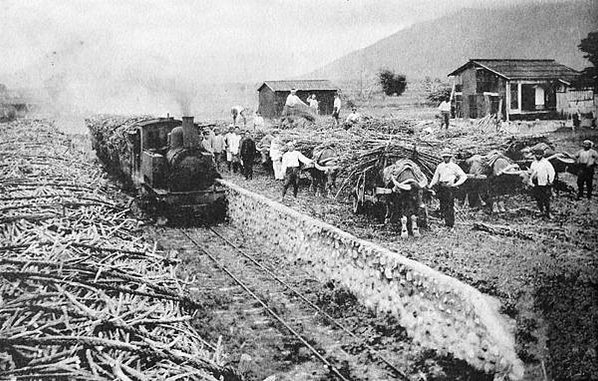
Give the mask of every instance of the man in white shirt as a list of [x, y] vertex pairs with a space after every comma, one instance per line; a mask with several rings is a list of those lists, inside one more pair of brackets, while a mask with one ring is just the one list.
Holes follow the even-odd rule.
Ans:
[[319, 113], [319, 103], [316, 98], [316, 96], [317, 95], [313, 94], [308, 98], [309, 106], [314, 112], [317, 116]]
[[454, 190], [461, 185], [467, 180], [467, 176], [461, 168], [455, 163], [451, 162], [452, 154], [449, 150], [443, 150], [441, 154], [443, 162], [438, 165], [433, 176], [432, 180], [429, 185], [429, 189], [433, 187], [437, 184], [439, 185], [437, 195], [440, 202], [440, 208], [441, 214], [445, 221], [447, 227], [451, 230], [454, 226]]
[[225, 139], [225, 135], [223, 134], [224, 130], [214, 129], [215, 135], [212, 141], [212, 148], [214, 153], [216, 165], [218, 170], [220, 170], [220, 165], [225, 160], [224, 156], [226, 144]]
[[240, 171], [241, 163], [239, 152], [241, 138], [240, 131], [240, 127], [235, 127], [232, 131], [227, 134], [225, 138], [226, 142], [227, 158], [227, 163], [230, 171], [232, 165], [232, 172], [236, 173]]
[[548, 219], [551, 219], [550, 207], [551, 187], [555, 177], [555, 171], [552, 165], [544, 156], [544, 150], [539, 148], [534, 150], [535, 159], [530, 166], [530, 172], [529, 183], [533, 188], [533, 195], [536, 201], [541, 214]]
[[451, 109], [451, 105], [449, 100], [448, 99], [444, 99], [441, 103], [438, 108], [441, 114], [441, 129], [445, 124], [445, 128], [448, 129]]
[[297, 89], [293, 88], [287, 98], [284, 106], [293, 107], [299, 104], [303, 105], [307, 107], [307, 106], [296, 94]]
[[271, 141], [269, 150], [270, 158], [272, 162], [274, 176], [275, 180], [284, 180], [284, 173], [282, 170], [282, 162], [283, 150], [284, 146], [278, 130], [276, 130], [272, 133], [273, 137]]
[[357, 123], [359, 123], [361, 119], [361, 116], [357, 111], [355, 107], [353, 107], [351, 112], [347, 117], [345, 123], [345, 129], [349, 129], [350, 128]]
[[337, 93], [335, 96], [333, 107], [333, 111], [332, 115], [335, 120], [335, 123], [337, 127], [339, 124], [340, 111], [341, 107], [341, 102], [340, 95]]
[[293, 185], [293, 194], [295, 198], [297, 197], [299, 181], [300, 162], [306, 164], [311, 164], [313, 161], [307, 158], [300, 152], [295, 149], [295, 145], [292, 141], [287, 144], [288, 151], [282, 156], [282, 172], [285, 176], [285, 180], [282, 193], [282, 196], [280, 200], [282, 202], [287, 191], [290, 186]]

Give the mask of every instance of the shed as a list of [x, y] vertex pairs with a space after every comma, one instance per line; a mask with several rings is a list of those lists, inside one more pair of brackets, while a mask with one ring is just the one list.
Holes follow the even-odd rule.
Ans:
[[297, 96], [303, 101], [307, 103], [306, 100], [309, 95], [314, 94], [319, 103], [319, 111], [320, 115], [331, 115], [333, 110], [334, 96], [340, 89], [327, 80], [279, 80], [277, 81], [266, 81], [258, 88], [259, 98], [259, 102], [258, 111], [265, 117], [271, 118], [280, 116], [283, 110], [288, 95], [293, 88], [297, 89]]
[[455, 88], [455, 112], [457, 117], [478, 118], [491, 114], [501, 114], [504, 119], [548, 119], [567, 112], [569, 105], [567, 101], [566, 93], [571, 89], [571, 83], [581, 74], [577, 71], [561, 64], [552, 59], [470, 59], [467, 63], [447, 75], [454, 78]]

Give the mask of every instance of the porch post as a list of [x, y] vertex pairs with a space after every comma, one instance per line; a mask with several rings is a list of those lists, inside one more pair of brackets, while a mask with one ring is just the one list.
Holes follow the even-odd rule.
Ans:
[[518, 109], [521, 114], [522, 111], [522, 83], [520, 82], [517, 83], [518, 89]]
[[510, 121], [510, 115], [511, 97], [510, 90], [511, 86], [510, 85], [510, 81], [506, 81], [505, 90], [506, 88], [505, 99], [505, 103], [504, 108], [505, 106], [506, 122]]

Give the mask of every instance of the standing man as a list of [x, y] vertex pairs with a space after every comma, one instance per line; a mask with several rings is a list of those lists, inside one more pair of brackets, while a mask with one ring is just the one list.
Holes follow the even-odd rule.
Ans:
[[212, 142], [212, 147], [217, 168], [217, 170], [220, 170], [220, 164], [224, 161], [225, 157], [224, 158], [226, 144], [224, 135], [222, 130], [215, 128], [214, 131], [215, 135]]
[[335, 120], [335, 125], [338, 126], [339, 124], [340, 111], [341, 107], [341, 101], [340, 96], [337, 92], [335, 95], [333, 107], [333, 111], [332, 115]]
[[273, 131], [273, 138], [270, 145], [270, 156], [272, 163], [275, 180], [284, 180], [284, 173], [282, 170], [282, 162], [283, 150], [284, 146], [278, 130]]
[[282, 202], [287, 191], [290, 186], [293, 185], [293, 194], [295, 198], [297, 197], [299, 182], [299, 178], [300, 162], [307, 164], [311, 164], [313, 161], [307, 158], [300, 152], [295, 149], [295, 145], [292, 141], [287, 144], [288, 151], [282, 156], [282, 172], [285, 176], [285, 180], [281, 197], [280, 202]]
[[467, 180], [467, 176], [461, 168], [455, 163], [451, 161], [452, 153], [448, 150], [443, 150], [441, 154], [443, 161], [437, 167], [428, 188], [431, 188], [437, 184], [439, 185], [437, 193], [440, 204], [441, 215], [444, 219], [447, 227], [451, 230], [454, 226], [454, 190], [461, 185]]
[[587, 196], [588, 200], [591, 199], [594, 170], [595, 167], [598, 162], [598, 152], [592, 148], [593, 146], [593, 142], [589, 140], [586, 140], [582, 143], [583, 149], [577, 152], [575, 156], [579, 169], [577, 182], [578, 188], [578, 193], [577, 200], [579, 200], [583, 197], [584, 185], [587, 187]]
[[548, 219], [551, 219], [550, 207], [551, 187], [555, 177], [555, 171], [552, 165], [544, 156], [544, 149], [538, 148], [533, 151], [535, 158], [530, 167], [530, 174], [529, 183], [533, 188], [533, 195], [536, 201], [541, 214]]
[[244, 130], [243, 137], [240, 148], [240, 153], [242, 161], [243, 169], [243, 173], [246, 180], [253, 179], [253, 166], [256, 154], [256, 146], [254, 141], [250, 132]]
[[202, 140], [201, 142], [202, 146], [205, 150], [213, 155], [212, 139], [211, 138], [209, 129], [204, 129], [202, 133]]
[[285, 102], [285, 106], [292, 107], [293, 107], [299, 104], [306, 106], [307, 106], [296, 94], [297, 91], [296, 88], [292, 88]]
[[234, 106], [231, 108], [231, 112], [233, 119], [233, 125], [237, 126], [236, 125], [237, 119], [240, 116], [243, 120], [244, 127], [246, 127], [247, 119], [245, 113], [246, 113], [246, 109], [242, 106]]
[[224, 136], [225, 146], [226, 156], [227, 168], [229, 172], [231, 171], [232, 161], [232, 154], [230, 150], [231, 140], [234, 134], [234, 125], [230, 125], [232, 126], [229, 126], [228, 131]]
[[225, 136], [227, 157], [228, 170], [232, 170], [236, 174], [240, 166], [240, 161], [239, 152], [241, 136], [239, 127], [229, 127], [229, 133]]
[[308, 98], [309, 106], [316, 115], [320, 114], [319, 113], [319, 103], [316, 98], [316, 95], [314, 94], [310, 94], [312, 95]]
[[445, 124], [445, 128], [448, 129], [451, 109], [451, 105], [449, 99], [445, 98], [441, 103], [438, 108], [441, 114], [441, 129]]

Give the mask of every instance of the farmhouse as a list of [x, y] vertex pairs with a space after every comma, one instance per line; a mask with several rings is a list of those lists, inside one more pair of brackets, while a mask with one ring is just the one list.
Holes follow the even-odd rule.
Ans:
[[470, 59], [467, 63], [452, 72], [448, 76], [453, 78], [455, 85], [455, 111], [457, 117], [478, 118], [491, 114], [500, 114], [505, 119], [550, 119], [571, 112], [569, 102], [572, 82], [579, 76], [579, 72], [550, 59]]
[[340, 89], [327, 80], [281, 80], [279, 81], [266, 81], [258, 88], [259, 98], [259, 102], [258, 111], [265, 117], [277, 117], [281, 115], [287, 97], [293, 88], [297, 89], [297, 96], [305, 102], [309, 95], [315, 94], [319, 104], [320, 115], [327, 115], [332, 114], [335, 93]]

